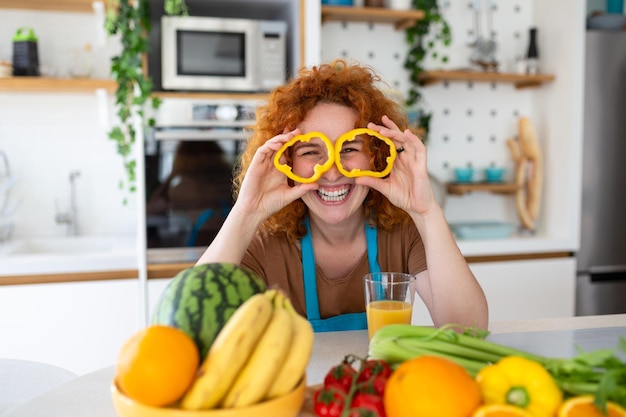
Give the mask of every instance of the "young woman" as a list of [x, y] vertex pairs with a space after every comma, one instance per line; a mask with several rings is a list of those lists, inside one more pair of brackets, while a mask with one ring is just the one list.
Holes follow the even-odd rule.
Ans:
[[[417, 277], [417, 291], [429, 311], [436, 327], [448, 323], [487, 328], [488, 314], [485, 296], [457, 246], [440, 206], [435, 201], [426, 166], [426, 148], [419, 138], [409, 130], [402, 108], [379, 89], [381, 80], [372, 69], [338, 60], [327, 64], [301, 70], [296, 78], [271, 93], [268, 103], [257, 110], [257, 123], [243, 155], [236, 180], [237, 200], [216, 238], [197, 263], [228, 262], [240, 264], [256, 272], [268, 285], [282, 288], [291, 299], [297, 311], [308, 317], [317, 331], [366, 329], [363, 275], [375, 270], [411, 273]], [[336, 155], [334, 163], [314, 182], [292, 180], [274, 165], [274, 159], [278, 151], [284, 152], [279, 158], [280, 165], [287, 165], [297, 177], [311, 178], [316, 165], [322, 165], [331, 155]], [[382, 177], [343, 175], [353, 169], [378, 172], [384, 169], [391, 151], [377, 135], [391, 140], [397, 154], [390, 173]], [[328, 149], [328, 139], [334, 148], [338, 137], [356, 128], [370, 128], [376, 135], [356, 135], [355, 140], [345, 140], [337, 151]], [[316, 132], [312, 138], [298, 140], [286, 150], [281, 149], [291, 138]]]

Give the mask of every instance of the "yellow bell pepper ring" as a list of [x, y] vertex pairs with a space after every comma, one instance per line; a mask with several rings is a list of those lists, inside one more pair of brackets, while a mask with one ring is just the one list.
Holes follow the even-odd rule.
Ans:
[[[312, 183], [317, 181], [327, 171], [331, 168], [334, 163], [333, 145], [329, 138], [320, 132], [308, 132], [310, 133], [295, 136], [284, 144], [277, 152], [274, 158], [274, 164], [277, 169], [291, 179], [300, 183]], [[316, 164], [314, 167], [314, 172], [312, 176], [307, 178], [297, 175], [292, 171], [292, 167], [286, 164], [281, 164], [280, 159], [285, 151], [297, 142], [308, 142], [313, 138], [320, 138], [325, 143], [328, 154], [328, 160], [323, 164]]]
[[562, 392], [551, 375], [540, 363], [518, 356], [507, 356], [496, 363], [485, 367], [477, 374], [476, 379], [481, 391], [485, 404], [507, 404], [522, 408], [535, 417], [554, 417], [563, 399]]
[[[357, 128], [359, 129], [354, 129], [340, 136], [335, 143], [334, 156], [339, 172], [348, 177], [355, 177], [368, 176], [381, 178], [386, 176], [391, 172], [397, 153], [395, 146], [392, 140], [371, 129], [365, 128]], [[387, 158], [387, 165], [385, 169], [379, 172], [370, 170], [363, 170], [355, 168], [348, 171], [341, 165], [341, 152], [343, 143], [347, 141], [351, 141], [361, 134], [365, 134], [376, 137], [384, 142], [389, 146], [390, 154]]]

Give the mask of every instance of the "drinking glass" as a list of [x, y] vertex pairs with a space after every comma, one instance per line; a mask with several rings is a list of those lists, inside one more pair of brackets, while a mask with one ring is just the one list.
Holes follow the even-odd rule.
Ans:
[[393, 272], [378, 272], [364, 275], [365, 298], [368, 333], [370, 339], [382, 327], [388, 324], [392, 324], [401, 323], [410, 324], [411, 320], [416, 289], [416, 277], [407, 273]]

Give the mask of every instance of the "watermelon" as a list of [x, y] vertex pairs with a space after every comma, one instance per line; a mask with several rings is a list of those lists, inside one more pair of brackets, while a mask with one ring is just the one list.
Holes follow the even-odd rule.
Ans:
[[204, 358], [218, 333], [234, 312], [242, 303], [253, 295], [264, 291], [266, 287], [263, 281], [253, 272], [231, 263], [211, 263], [193, 266], [179, 272], [164, 290], [153, 311], [152, 323], [173, 326], [180, 329], [191, 337], [197, 346], [202, 358]]

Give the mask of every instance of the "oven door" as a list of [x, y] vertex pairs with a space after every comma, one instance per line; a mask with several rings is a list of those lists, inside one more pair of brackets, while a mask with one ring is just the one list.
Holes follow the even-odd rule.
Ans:
[[[151, 258], [151, 249], [162, 248], [157, 252], [169, 258], [168, 262], [196, 261], [199, 255], [211, 242], [222, 225], [233, 204], [233, 171], [236, 161], [245, 141], [245, 136], [242, 130], [221, 128], [217, 130], [183, 129], [155, 130], [152, 140], [146, 140], [146, 213], [148, 254]], [[174, 253], [186, 253], [182, 257]], [[189, 248], [196, 248], [189, 254]], [[181, 252], [181, 248], [188, 249]]]

